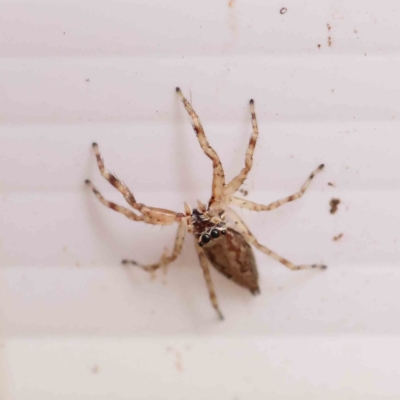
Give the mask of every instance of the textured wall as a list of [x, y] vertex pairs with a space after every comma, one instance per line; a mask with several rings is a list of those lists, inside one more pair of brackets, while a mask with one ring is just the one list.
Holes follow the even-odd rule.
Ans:
[[[388, 335], [400, 335], [400, 232], [399, 116], [400, 92], [400, 7], [398, 1], [264, 1], [260, 0], [188, 1], [29, 1], [0, 1], [0, 332], [3, 336], [0, 358], [5, 399], [95, 398], [190, 399], [336, 398], [337, 394], [360, 399], [400, 395], [400, 386], [392, 376], [399, 340]], [[184, 202], [207, 201], [210, 192], [211, 164], [201, 151], [186, 114], [173, 89], [179, 85], [192, 102], [230, 178], [241, 169], [251, 129], [248, 100], [254, 97], [260, 132], [253, 170], [245, 186], [251, 200], [265, 204], [296, 191], [314, 168], [322, 162], [326, 165], [303, 199], [269, 213], [241, 212], [259, 240], [295, 263], [327, 263], [329, 270], [292, 272], [257, 251], [262, 296], [254, 298], [213, 271], [213, 280], [226, 321], [219, 323], [213, 311], [190, 237], [180, 258], [164, 274], [161, 270], [154, 278], [137, 269], [125, 270], [119, 260], [128, 258], [155, 263], [165, 248], [173, 246], [174, 227], [159, 228], [132, 222], [99, 204], [82, 182], [89, 177], [106, 197], [123, 205], [123, 198], [100, 177], [90, 144], [98, 141], [107, 166], [129, 185], [140, 202], [182, 212]], [[342, 199], [337, 212], [331, 215], [329, 203], [332, 198]]]

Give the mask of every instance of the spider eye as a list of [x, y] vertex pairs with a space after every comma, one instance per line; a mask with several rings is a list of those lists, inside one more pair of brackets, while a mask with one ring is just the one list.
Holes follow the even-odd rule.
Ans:
[[197, 244], [201, 247], [203, 247], [203, 243], [201, 242], [200, 242]]
[[204, 244], [205, 244], [209, 243], [211, 239], [210, 235], [206, 234], [204, 234], [201, 239], [201, 243]]
[[220, 235], [220, 233], [218, 229], [214, 229], [209, 233], [211, 233], [211, 237], [214, 238], [218, 238]]
[[221, 233], [222, 235], [226, 235], [226, 230], [222, 230]]

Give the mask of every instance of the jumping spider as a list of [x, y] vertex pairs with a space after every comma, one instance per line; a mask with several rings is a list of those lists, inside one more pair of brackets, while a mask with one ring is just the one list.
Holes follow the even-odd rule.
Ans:
[[[299, 270], [311, 268], [325, 269], [326, 266], [317, 264], [309, 265], [295, 265], [263, 245], [259, 243], [236, 212], [229, 207], [233, 205], [255, 211], [269, 211], [302, 197], [315, 175], [324, 168], [323, 164], [314, 170], [297, 193], [274, 202], [268, 205], [257, 204], [234, 196], [244, 182], [252, 167], [253, 161], [253, 154], [258, 136], [258, 129], [253, 100], [250, 101], [252, 132], [245, 158], [245, 166], [236, 177], [226, 184], [223, 167], [217, 153], [209, 144], [199, 118], [179, 88], [175, 89], [190, 117], [192, 125], [200, 145], [205, 154], [211, 159], [213, 167], [212, 194], [207, 206], [198, 200], [198, 207], [194, 209], [184, 202], [185, 213], [178, 213], [165, 209], [151, 207], [137, 202], [129, 188], [114, 175], [106, 170], [97, 144], [93, 142], [93, 148], [96, 156], [99, 169], [102, 176], [122, 194], [129, 205], [138, 213], [109, 201], [104, 198], [89, 180], [85, 181], [100, 201], [106, 206], [124, 215], [131, 220], [143, 222], [154, 225], [169, 225], [177, 223], [178, 227], [174, 247], [171, 253], [165, 252], [161, 257], [160, 261], [154, 264], [144, 265], [131, 260], [123, 260], [122, 263], [136, 265], [147, 271], [151, 272], [169, 264], [177, 258], [181, 251], [186, 232], [193, 233], [196, 242], [195, 246], [208, 288], [210, 300], [219, 317], [223, 319], [210, 275], [209, 264], [213, 265], [217, 270], [240, 286], [249, 289], [252, 294], [259, 294], [257, 265], [250, 244], [292, 270]], [[231, 223], [226, 222], [227, 216]]]

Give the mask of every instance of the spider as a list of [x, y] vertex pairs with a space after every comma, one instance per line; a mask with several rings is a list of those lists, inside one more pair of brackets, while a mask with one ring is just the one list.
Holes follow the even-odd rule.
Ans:
[[179, 224], [172, 252], [165, 251], [158, 262], [153, 264], [141, 264], [132, 260], [123, 260], [122, 264], [140, 266], [144, 271], [152, 272], [173, 262], [181, 252], [186, 232], [193, 233], [195, 240], [195, 247], [208, 289], [210, 300], [220, 319], [224, 319], [219, 307], [209, 268], [211, 263], [218, 271], [237, 284], [247, 289], [254, 295], [259, 293], [258, 274], [256, 263], [251, 245], [279, 262], [291, 270], [301, 270], [311, 268], [326, 269], [325, 265], [316, 264], [306, 265], [296, 265], [259, 243], [241, 218], [230, 206], [232, 205], [255, 211], [269, 211], [302, 197], [315, 175], [325, 167], [323, 163], [312, 172], [299, 191], [294, 194], [266, 205], [259, 204], [234, 196], [246, 179], [253, 165], [253, 155], [259, 133], [253, 99], [250, 103], [252, 131], [245, 157], [245, 166], [230, 182], [226, 183], [223, 166], [215, 150], [210, 146], [198, 116], [179, 88], [175, 89], [188, 114], [199, 143], [203, 151], [212, 162], [213, 173], [211, 197], [207, 205], [199, 201], [197, 207], [193, 209], [184, 202], [184, 213], [178, 213], [170, 210], [148, 206], [137, 202], [133, 194], [125, 184], [105, 168], [97, 143], [92, 144], [101, 175], [122, 194], [132, 210], [105, 199], [89, 180], [85, 181], [103, 205], [124, 215], [129, 219], [155, 225], [165, 225]]

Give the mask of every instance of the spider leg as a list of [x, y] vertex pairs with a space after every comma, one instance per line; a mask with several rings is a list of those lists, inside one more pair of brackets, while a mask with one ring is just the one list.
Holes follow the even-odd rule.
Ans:
[[126, 185], [113, 174], [106, 170], [103, 160], [100, 153], [97, 142], [92, 144], [96, 156], [98, 167], [102, 176], [123, 195], [125, 199], [130, 206], [144, 215], [146, 217], [142, 220], [147, 223], [161, 225], [168, 225], [178, 221], [183, 217], [183, 214], [174, 212], [166, 209], [145, 206], [145, 204], [137, 203], [135, 197]]
[[249, 103], [251, 112], [251, 120], [253, 132], [250, 138], [248, 147], [246, 152], [245, 159], [245, 166], [238, 175], [231, 180], [224, 188], [224, 196], [230, 196], [236, 192], [242, 185], [247, 177], [252, 167], [253, 163], [253, 155], [254, 151], [257, 141], [259, 132], [256, 117], [254, 106], [254, 100], [251, 99]]
[[107, 207], [116, 211], [124, 215], [128, 218], [135, 221], [142, 221], [144, 220], [144, 216], [138, 215], [136, 214], [132, 211], [122, 206], [120, 206], [110, 201], [106, 200], [94, 186], [90, 180], [86, 180], [85, 183], [88, 185], [99, 200], [99, 201]]
[[170, 255], [169, 256], [167, 251], [162, 254], [160, 261], [154, 264], [140, 264], [133, 260], [122, 260], [122, 264], [127, 265], [129, 264], [141, 267], [144, 271], [151, 272], [155, 271], [161, 267], [166, 266], [173, 262], [180, 254], [183, 246], [186, 230], [186, 226], [182, 221], [178, 228], [175, 240], [174, 247]]
[[208, 260], [202, 248], [195, 242], [195, 247], [199, 258], [200, 264], [202, 269], [209, 293], [209, 295], [212, 305], [216, 311], [220, 319], [223, 320], [224, 318], [222, 313], [219, 308], [217, 299], [210, 273], [209, 265]]
[[221, 201], [223, 194], [225, 182], [225, 176], [222, 164], [219, 157], [215, 151], [210, 145], [205, 135], [205, 133], [198, 116], [193, 109], [191, 105], [183, 95], [180, 89], [176, 87], [176, 91], [180, 98], [183, 104], [191, 119], [192, 125], [198, 139], [200, 145], [205, 154], [212, 160], [213, 166], [212, 196], [209, 203], [210, 207], [214, 203], [218, 203]]
[[158, 214], [153, 212], [153, 211], [147, 214], [138, 215], [132, 211], [122, 206], [118, 205], [113, 202], [106, 200], [95, 187], [90, 180], [86, 180], [85, 182], [91, 189], [96, 196], [100, 201], [103, 204], [107, 207], [112, 209], [124, 215], [128, 218], [135, 221], [141, 221], [149, 224], [156, 225], [170, 225], [176, 222], [184, 221], [183, 213], [181, 218], [179, 215], [181, 214], [176, 214], [176, 218], [172, 219], [164, 219]]
[[296, 265], [259, 243], [255, 237], [251, 232], [236, 212], [231, 209], [228, 209], [227, 212], [229, 216], [234, 222], [235, 229], [239, 231], [246, 239], [250, 243], [254, 245], [260, 251], [281, 263], [288, 268], [292, 270], [299, 270], [313, 268], [326, 269], [325, 265], [318, 264], [304, 265]]
[[273, 210], [285, 204], [298, 199], [301, 198], [309, 186], [312, 180], [318, 172], [319, 172], [324, 168], [324, 164], [321, 164], [318, 168], [313, 171], [303, 185], [299, 191], [294, 194], [281, 199], [274, 202], [268, 205], [259, 204], [246, 200], [236, 197], [231, 197], [231, 204], [254, 211], [266, 211]]

